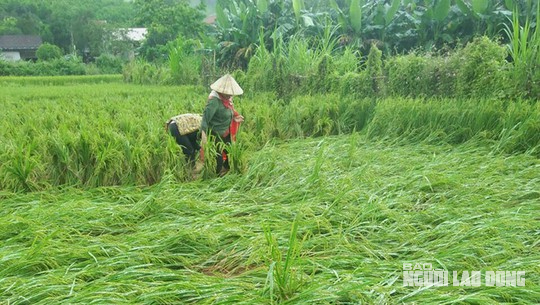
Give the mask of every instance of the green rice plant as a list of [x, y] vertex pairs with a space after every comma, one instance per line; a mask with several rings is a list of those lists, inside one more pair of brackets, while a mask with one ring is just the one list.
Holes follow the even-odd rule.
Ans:
[[82, 76], [78, 75], [73, 75], [71, 76], [16, 76], [0, 77], [0, 83], [3, 86], [59, 86], [64, 85], [87, 84], [114, 83], [122, 83], [122, 75], [91, 75], [93, 76], [86, 75]]
[[498, 153], [527, 152], [536, 156], [540, 156], [539, 147], [539, 143], [540, 117], [538, 113], [539, 105], [535, 104], [532, 105], [527, 102], [521, 101], [509, 105], [506, 111], [501, 118], [502, 124], [502, 128], [493, 147], [493, 151]]
[[[1, 189], [0, 232], [0, 289], [3, 301], [10, 304], [137, 303], [315, 304], [430, 303], [505, 303], [536, 304], [539, 297], [538, 246], [540, 242], [534, 217], [538, 214], [539, 160], [531, 154], [490, 154], [491, 148], [475, 141], [461, 145], [414, 143], [408, 139], [401, 141], [372, 141], [361, 132], [356, 134], [269, 142], [247, 153], [248, 168], [245, 174], [209, 180], [199, 180], [180, 183], [169, 172], [153, 186], [126, 185], [83, 189], [74, 187], [50, 188], [44, 191], [12, 193]], [[526, 270], [525, 287], [451, 286], [426, 288], [402, 286], [403, 262], [426, 262], [449, 271], [482, 270]], [[124, 104], [116, 110], [128, 113], [146, 110], [147, 125], [133, 117], [135, 134], [140, 134], [146, 157], [156, 153], [167, 172], [169, 163], [180, 159], [161, 153], [168, 149], [179, 152], [173, 141], [170, 148], [157, 111], [147, 111], [169, 106], [160, 96], [171, 94], [182, 95], [181, 90], [161, 88], [152, 102]], [[519, 111], [521, 104], [506, 114], [506, 125], [527, 116], [530, 110]], [[306, 182], [319, 163], [318, 184], [306, 190]], [[437, 100], [431, 106], [452, 105], [452, 100]], [[398, 106], [414, 104], [396, 100]], [[241, 103], [250, 104], [249, 98], [243, 98]], [[241, 136], [249, 134], [249, 130], [242, 129]], [[0, 159], [6, 152], [0, 146]], [[10, 107], [10, 118], [16, 112]], [[67, 103], [62, 106], [73, 111]]]
[[326, 148], [323, 140], [319, 145], [315, 159], [315, 163], [313, 167], [313, 170], [310, 176], [308, 177], [307, 182], [310, 184], [315, 185], [319, 185], [320, 181], [320, 175], [322, 166], [325, 159]]
[[300, 241], [297, 240], [299, 216], [297, 216], [292, 224], [288, 242], [288, 246], [285, 258], [279, 248], [279, 244], [268, 227], [265, 230], [265, 235], [269, 248], [269, 253], [271, 261], [267, 275], [265, 286], [265, 290], [270, 294], [270, 300], [272, 304], [285, 301], [291, 298], [303, 286], [303, 280], [300, 274], [297, 266], [302, 246]]
[[422, 141], [456, 143], [463, 143], [472, 139], [477, 135], [482, 134], [487, 138], [494, 139], [503, 128], [501, 123], [505, 114], [505, 108], [504, 103], [490, 100], [464, 100], [460, 101], [440, 100], [430, 100], [426, 101], [407, 99], [389, 99], [378, 101], [375, 113], [366, 130], [368, 137], [379, 138], [404, 138], [415, 141]]
[[219, 151], [220, 152], [225, 148], [222, 142], [216, 142], [215, 136], [211, 134], [208, 134], [206, 143], [201, 143], [202, 148], [204, 156], [204, 165], [203, 170], [201, 176], [204, 179], [209, 179], [217, 177], [216, 168], [217, 168], [216, 157]]
[[16, 192], [21, 191], [29, 192], [38, 188], [38, 182], [36, 179], [36, 170], [40, 163], [34, 154], [35, 147], [35, 143], [31, 143], [25, 148], [15, 148], [11, 153], [10, 159], [4, 167], [5, 174], [7, 174], [6, 178], [8, 187]]
[[242, 141], [240, 139], [226, 146], [227, 156], [229, 162], [230, 168], [230, 173], [236, 173], [240, 174], [244, 173], [247, 168], [246, 151]]
[[[158, 183], [165, 177], [173, 176], [177, 182], [185, 182], [191, 179], [180, 148], [163, 129], [163, 124], [170, 116], [187, 112], [202, 113], [207, 89], [196, 87], [141, 86], [130, 84], [112, 83], [57, 86], [25, 85], [23, 91], [18, 83], [2, 87], [4, 112], [0, 112], [0, 141], [6, 145], [0, 146], [0, 188], [4, 191], [45, 190], [52, 186], [72, 186], [86, 188], [105, 186], [146, 186]], [[528, 100], [514, 102], [489, 99], [410, 99], [392, 98], [376, 100], [366, 92], [372, 89], [365, 70], [357, 74], [350, 73], [339, 78], [348, 85], [341, 88], [342, 92], [299, 96], [286, 100], [280, 100], [275, 93], [250, 93], [237, 100], [236, 107], [246, 118], [239, 135], [238, 145], [230, 148], [233, 171], [249, 173], [252, 152], [267, 146], [300, 138], [328, 136], [358, 132], [366, 133], [369, 139], [387, 139], [391, 142], [417, 142], [458, 144], [474, 141], [480, 146], [488, 145], [496, 153], [538, 153], [537, 115], [540, 110]], [[262, 176], [255, 175], [258, 180], [273, 183]]]
[[77, 177], [73, 173], [71, 167], [71, 153], [64, 139], [58, 137], [52, 139], [49, 143], [48, 150], [51, 156], [50, 165], [50, 169], [52, 178], [54, 179], [52, 183], [54, 185], [77, 185]]

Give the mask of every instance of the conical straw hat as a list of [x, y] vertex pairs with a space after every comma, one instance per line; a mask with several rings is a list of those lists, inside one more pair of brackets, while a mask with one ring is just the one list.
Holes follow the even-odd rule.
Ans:
[[211, 89], [223, 94], [234, 96], [243, 94], [243, 90], [230, 74], [226, 74], [219, 79], [210, 86]]

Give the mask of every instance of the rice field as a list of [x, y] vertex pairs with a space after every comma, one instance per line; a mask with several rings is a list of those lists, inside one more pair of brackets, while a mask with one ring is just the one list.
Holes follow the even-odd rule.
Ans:
[[[538, 304], [540, 300], [540, 166], [533, 134], [528, 143], [524, 135], [534, 130], [537, 117], [536, 104], [519, 108], [523, 123], [512, 130], [503, 127], [517, 117], [510, 106], [500, 114], [508, 120], [484, 125], [470, 113], [488, 102], [461, 104], [461, 112], [451, 109], [450, 102], [439, 108], [457, 115], [468, 133], [448, 124], [429, 102], [399, 100], [393, 101], [344, 101], [332, 94], [324, 98], [335, 103], [322, 104], [319, 97], [301, 97], [288, 103], [274, 100], [269, 93], [239, 98], [235, 104], [246, 118], [237, 146], [238, 170], [222, 178], [187, 179], [178, 148], [163, 129], [164, 120], [177, 113], [203, 110], [206, 92], [204, 88], [136, 86], [113, 82], [57, 85], [30, 84], [2, 86], [0, 129], [0, 304], [405, 304]], [[525, 270], [525, 286], [509, 287], [486, 286], [404, 287], [402, 265], [406, 263], [426, 263], [462, 275], [464, 271]], [[429, 121], [432, 132], [423, 131], [415, 119]], [[401, 113], [411, 123], [398, 134]], [[499, 112], [496, 104], [479, 115]], [[407, 104], [427, 111], [405, 111]]]

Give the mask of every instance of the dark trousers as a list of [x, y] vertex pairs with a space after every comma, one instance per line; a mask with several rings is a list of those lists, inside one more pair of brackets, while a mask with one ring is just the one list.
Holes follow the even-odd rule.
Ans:
[[[230, 168], [228, 155], [224, 161], [224, 155], [228, 153], [226, 149], [224, 149], [216, 154], [216, 173], [220, 173], [223, 169], [229, 170]], [[215, 136], [215, 140], [216, 144], [220, 142], [227, 144], [231, 144], [231, 138], [230, 134], [225, 137], [220, 137], [222, 136], [215, 134], [217, 133], [213, 133]]]
[[188, 163], [194, 163], [196, 159], [198, 153], [200, 149], [200, 145], [198, 143], [197, 131], [183, 135], [180, 134], [178, 127], [175, 122], [171, 122], [168, 126], [168, 130], [175, 139], [177, 144], [181, 146], [183, 152], [187, 159]]

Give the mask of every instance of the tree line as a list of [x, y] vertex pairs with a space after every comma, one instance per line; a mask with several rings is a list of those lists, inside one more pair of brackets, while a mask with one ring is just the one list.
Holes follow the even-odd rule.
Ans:
[[60, 47], [67, 54], [86, 55], [96, 57], [104, 53], [117, 53], [121, 51], [115, 43], [114, 33], [119, 29], [134, 27], [146, 27], [150, 31], [142, 51], [150, 58], [156, 52], [152, 49], [157, 46], [166, 44], [170, 40], [174, 40], [178, 35], [189, 36], [197, 36], [202, 30], [205, 8], [204, 4], [193, 7], [188, 0], [137, 0], [133, 1], [117, 0], [65, 0], [45, 1], [23, 0], [0, 0], [0, 35], [38, 35], [42, 37], [43, 41]]
[[[316, 43], [321, 37], [330, 36], [338, 40], [338, 48], [350, 47], [366, 55], [373, 43], [386, 54], [401, 54], [416, 50], [430, 51], [448, 49], [464, 45], [475, 37], [483, 35], [508, 42], [508, 35], [503, 31], [516, 15], [521, 26], [528, 23], [534, 30], [539, 4], [534, 0], [330, 0], [326, 1], [308, 0], [168, 0], [66, 0], [44, 1], [22, 0], [0, 0], [0, 35], [11, 34], [31, 34], [40, 35], [44, 41], [59, 46], [65, 53], [86, 54], [94, 58], [105, 53], [109, 54], [120, 53], [122, 47], [114, 43], [113, 33], [117, 28], [144, 27], [148, 29], [146, 39], [137, 51], [140, 56], [150, 61], [166, 62], [170, 55], [171, 45], [177, 45], [176, 39], [197, 41], [195, 51], [212, 53], [218, 66], [245, 69], [258, 47], [263, 46], [271, 51], [294, 36]], [[216, 12], [216, 22], [210, 25], [203, 21], [207, 11]]]

